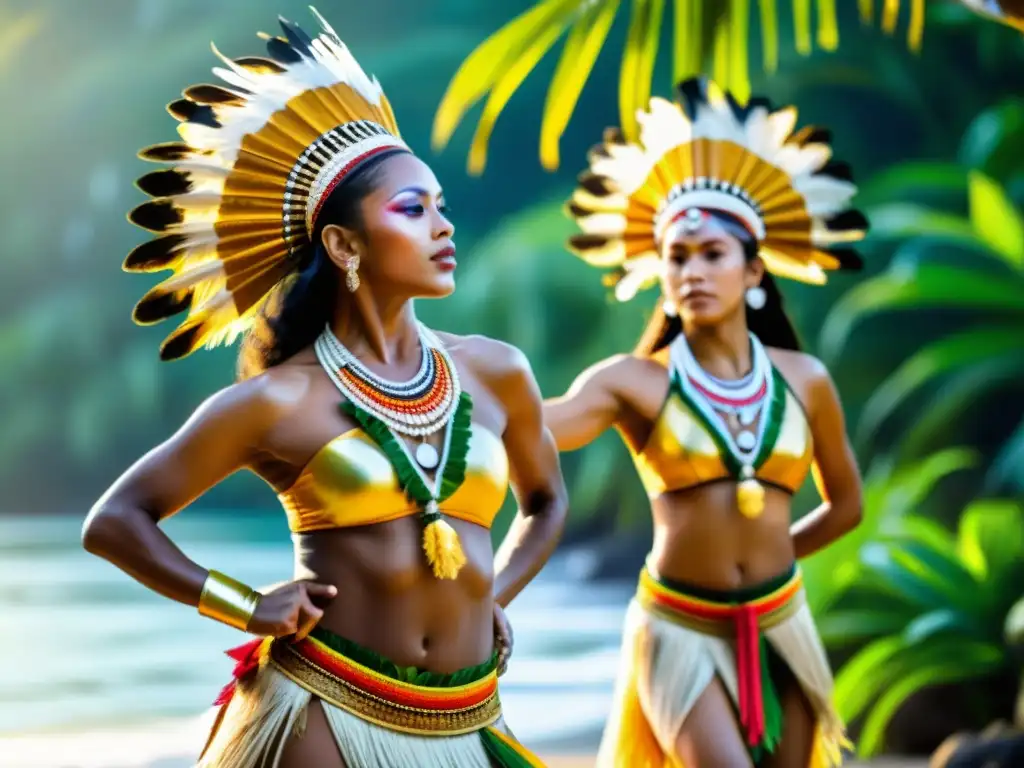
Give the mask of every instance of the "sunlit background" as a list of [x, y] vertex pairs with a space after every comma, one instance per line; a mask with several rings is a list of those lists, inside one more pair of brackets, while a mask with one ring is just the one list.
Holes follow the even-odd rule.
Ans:
[[[930, 2], [922, 52], [909, 52], [905, 38], [859, 24], [852, 0], [841, 9], [838, 52], [793, 53], [789, 3], [780, 3], [780, 68], [769, 77], [752, 65], [752, 90], [800, 106], [801, 122], [831, 126], [838, 156], [852, 163], [873, 228], [862, 275], [836, 277], [825, 287], [781, 286], [806, 348], [826, 361], [842, 396], [867, 489], [864, 524], [854, 533], [804, 564], [809, 594], [837, 672], [837, 699], [866, 758], [885, 752], [926, 754], [952, 732], [1011, 718], [1021, 679], [1011, 610], [1024, 588], [1024, 35], [978, 18], [953, 2]], [[119, 270], [124, 255], [144, 238], [124, 217], [143, 198], [131, 181], [149, 169], [134, 156], [140, 146], [175, 139], [173, 119], [162, 109], [188, 84], [212, 80], [211, 39], [230, 57], [262, 52], [256, 31], [274, 31], [277, 13], [310, 26], [306, 4], [290, 0], [8, 0], [0, 3], [0, 356], [0, 766], [183, 766], [202, 736], [196, 721], [231, 673], [223, 651], [240, 636], [150, 593], [78, 546], [80, 524], [91, 503], [126, 466], [176, 428], [204, 397], [233, 380], [234, 350], [200, 353], [181, 363], [159, 364], [155, 350], [167, 329], [132, 326], [130, 307], [154, 281]], [[618, 117], [620, 55], [629, 19], [624, 4], [561, 142], [561, 169], [545, 172], [537, 155], [541, 113], [558, 55], [544, 58], [503, 111], [493, 134], [485, 173], [467, 175], [467, 153], [479, 107], [440, 154], [430, 149], [431, 123], [449, 80], [475, 46], [531, 3], [469, 0], [322, 0], [318, 5], [366, 69], [381, 78], [406, 139], [434, 167], [451, 204], [461, 259], [456, 295], [417, 307], [422, 319], [441, 330], [487, 333], [524, 349], [547, 396], [559, 394], [584, 366], [634, 344], [655, 296], [622, 306], [612, 304], [598, 274], [562, 249], [572, 226], [560, 210], [588, 148]], [[593, 751], [609, 704], [622, 615], [649, 538], [648, 506], [623, 446], [610, 434], [586, 450], [562, 457], [572, 501], [570, 527], [557, 557], [510, 610], [517, 637], [516, 656], [501, 689], [507, 717], [521, 739], [545, 753]], [[239, 475], [218, 487], [167, 525], [188, 556], [252, 584], [288, 578], [292, 563], [286, 525], [271, 492], [253, 477]], [[665, 57], [654, 70], [653, 93], [668, 93], [672, 68]], [[797, 517], [818, 503], [807, 487], [795, 499]], [[513, 510], [509, 503], [494, 534], [501, 536]]]

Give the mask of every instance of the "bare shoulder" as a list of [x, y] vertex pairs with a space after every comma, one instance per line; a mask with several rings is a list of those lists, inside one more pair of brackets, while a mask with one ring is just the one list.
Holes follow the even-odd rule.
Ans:
[[312, 385], [315, 371], [311, 366], [285, 364], [228, 386], [210, 396], [197, 410], [193, 418], [205, 420], [210, 419], [220, 422], [227, 421], [232, 424], [245, 425], [251, 430], [266, 431], [281, 420], [289, 417], [299, 409]]
[[824, 363], [815, 356], [802, 352], [776, 348], [767, 348], [770, 359], [786, 380], [789, 386], [799, 398], [809, 413], [822, 404], [822, 398], [835, 398], [834, 387], [830, 374]]
[[501, 379], [511, 376], [532, 375], [532, 370], [525, 354], [512, 344], [480, 335], [458, 335], [447, 333], [435, 332], [452, 356], [475, 374], [485, 380]]

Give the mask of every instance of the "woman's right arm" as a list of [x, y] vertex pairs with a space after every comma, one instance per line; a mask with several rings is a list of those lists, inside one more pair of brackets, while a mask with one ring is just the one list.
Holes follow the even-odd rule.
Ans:
[[545, 425], [553, 435], [559, 451], [564, 452], [582, 448], [597, 439], [604, 431], [618, 422], [622, 411], [622, 401], [618, 391], [624, 367], [630, 359], [628, 355], [618, 355], [593, 365], [578, 376], [564, 396], [544, 401], [544, 413]]
[[[149, 588], [169, 598], [194, 607], [199, 605], [205, 588], [215, 587], [210, 572], [184, 555], [158, 524], [186, 506], [207, 490], [240, 469], [248, 467], [263, 437], [275, 421], [282, 399], [274, 394], [275, 384], [266, 376], [226, 388], [209, 398], [174, 435], [141, 458], [108, 489], [90, 511], [82, 529], [84, 549], [107, 560]], [[333, 597], [334, 587], [297, 582], [277, 589], [259, 599], [247, 629], [258, 634], [287, 634], [311, 627], [322, 614], [309, 597]]]

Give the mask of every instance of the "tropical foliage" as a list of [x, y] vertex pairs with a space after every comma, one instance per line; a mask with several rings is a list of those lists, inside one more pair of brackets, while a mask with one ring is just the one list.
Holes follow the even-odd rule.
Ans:
[[[887, 270], [851, 289], [835, 307], [823, 329], [820, 351], [831, 364], [842, 370], [844, 358], [857, 359], [856, 347], [867, 337], [857, 331], [888, 321], [912, 330], [896, 336], [878, 364], [891, 371], [879, 378], [860, 415], [856, 437], [866, 454], [895, 450], [907, 458], [920, 457], [940, 445], [972, 441], [992, 459], [986, 480], [988, 489], [1023, 490], [1019, 468], [1024, 455], [1024, 408], [1009, 393], [1018, 390], [1024, 363], [1024, 209], [1010, 197], [1024, 170], [1024, 102], [1010, 101], [980, 115], [968, 133], [961, 154], [982, 170], [966, 170], [964, 165], [921, 163], [898, 166], [878, 180], [887, 200], [869, 208], [875, 242], [895, 247]], [[971, 141], [985, 125], [990, 135], [984, 156]], [[986, 173], [997, 173], [1005, 179], [1005, 187]]]
[[[751, 93], [751, 59], [759, 53], [763, 72], [771, 76], [779, 69], [781, 41], [787, 36], [797, 54], [805, 57], [815, 50], [834, 51], [840, 46], [840, 27], [856, 35], [857, 28], [877, 22], [888, 35], [905, 27], [907, 44], [915, 53], [921, 49], [926, 17], [926, 0], [858, 0], [857, 4], [817, 0], [812, 13], [812, 0], [794, 0], [790, 3], [771, 0], [651, 0], [539, 0], [480, 43], [464, 61], [452, 79], [434, 118], [433, 141], [436, 148], [444, 147], [473, 106], [485, 99], [470, 147], [468, 165], [469, 173], [481, 173], [486, 165], [488, 143], [500, 114], [531, 72], [564, 36], [565, 41], [547, 90], [540, 133], [540, 162], [547, 170], [559, 167], [559, 144], [617, 18], [628, 20], [618, 74], [618, 103], [622, 127], [628, 136], [636, 135], [636, 109], [646, 106], [659, 72], [658, 53], [666, 38], [671, 38], [671, 84], [698, 74], [709, 74], [743, 101]], [[982, 10], [981, 0], [964, 0], [957, 6], [947, 3], [928, 3], [927, 12], [940, 24], [963, 24], [971, 9], [1016, 25], [1022, 22], [1011, 14]], [[791, 9], [789, 18], [779, 11]]]
[[[836, 644], [857, 641], [864, 645], [842, 668], [836, 682], [836, 703], [842, 715], [849, 719], [864, 718], [859, 745], [862, 755], [871, 756], [881, 752], [889, 720], [910, 696], [928, 686], [965, 681], [980, 687], [996, 676], [1015, 684], [1020, 678], [1021, 666], [1013, 660], [1004, 629], [1024, 582], [1024, 508], [1017, 502], [987, 499], [975, 501], [963, 511], [955, 537], [935, 521], [912, 513], [888, 518], [876, 537], [861, 548], [858, 560], [849, 564], [855, 572], [847, 600], [860, 608], [831, 610], [822, 620], [822, 632]], [[988, 705], [972, 725], [979, 727], [1004, 714], [990, 697], [978, 697]]]

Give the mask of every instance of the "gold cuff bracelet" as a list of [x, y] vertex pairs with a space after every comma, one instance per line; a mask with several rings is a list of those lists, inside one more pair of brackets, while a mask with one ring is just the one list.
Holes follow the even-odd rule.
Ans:
[[201, 615], [209, 617], [235, 628], [245, 631], [255, 611], [260, 598], [260, 593], [241, 583], [217, 571], [210, 570], [203, 586], [198, 605], [198, 611]]

